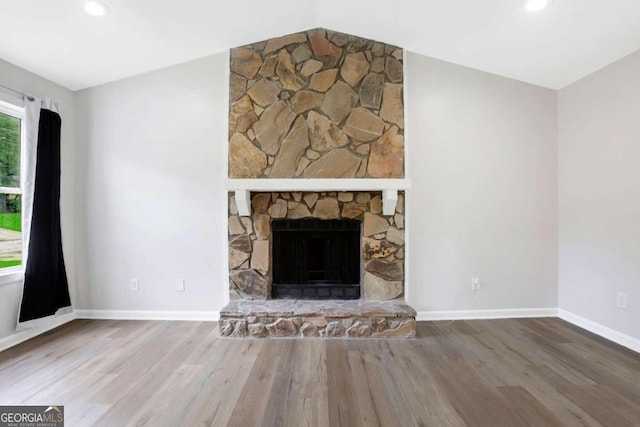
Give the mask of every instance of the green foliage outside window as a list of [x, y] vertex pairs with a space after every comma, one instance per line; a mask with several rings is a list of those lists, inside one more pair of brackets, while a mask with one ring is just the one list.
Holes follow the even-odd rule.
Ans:
[[0, 186], [5, 187], [20, 187], [20, 156], [21, 134], [21, 123], [20, 119], [3, 114], [0, 114]]
[[[7, 193], [0, 193], [0, 269], [21, 264], [22, 255], [21, 230], [21, 194], [13, 194], [14, 190]], [[20, 189], [21, 139], [21, 119], [12, 116], [0, 113], [0, 186], [15, 189]]]

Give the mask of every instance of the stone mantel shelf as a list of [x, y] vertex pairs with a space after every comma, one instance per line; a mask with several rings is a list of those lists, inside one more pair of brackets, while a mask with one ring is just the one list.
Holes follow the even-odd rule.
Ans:
[[391, 215], [395, 212], [398, 195], [398, 191], [411, 189], [411, 179], [382, 179], [376, 178], [370, 179], [366, 178], [348, 179], [306, 179], [302, 178], [286, 179], [263, 179], [226, 179], [225, 188], [230, 191], [234, 191], [236, 205], [241, 216], [249, 216], [251, 212], [251, 192], [268, 192], [299, 191], [303, 192], [313, 191], [317, 192], [324, 191], [382, 191], [383, 215]]

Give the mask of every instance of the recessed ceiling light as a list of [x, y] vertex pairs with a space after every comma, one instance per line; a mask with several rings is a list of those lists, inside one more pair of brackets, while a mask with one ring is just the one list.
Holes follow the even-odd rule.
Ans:
[[93, 16], [102, 16], [106, 15], [109, 11], [108, 7], [104, 4], [100, 2], [96, 1], [87, 1], [84, 6], [85, 12]]
[[529, 11], [539, 11], [545, 8], [549, 5], [550, 1], [551, 0], [526, 0], [524, 4], [525, 9]]

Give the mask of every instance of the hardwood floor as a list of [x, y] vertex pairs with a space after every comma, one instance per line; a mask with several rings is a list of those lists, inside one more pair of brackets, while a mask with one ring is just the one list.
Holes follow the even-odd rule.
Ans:
[[64, 405], [68, 426], [98, 425], [233, 426], [413, 426], [640, 426], [640, 355], [583, 331], [557, 318], [467, 321], [457, 321], [451, 325], [419, 322], [417, 339], [346, 340], [294, 339], [219, 339], [215, 322], [108, 321], [77, 320], [0, 354], [0, 404]]

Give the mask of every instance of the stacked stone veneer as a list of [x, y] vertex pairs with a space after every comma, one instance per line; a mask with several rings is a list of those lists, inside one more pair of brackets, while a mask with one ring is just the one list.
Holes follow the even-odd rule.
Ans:
[[362, 221], [361, 234], [361, 273], [362, 295], [366, 301], [385, 301], [403, 297], [404, 293], [404, 195], [400, 193], [395, 214], [383, 217], [380, 192], [280, 192], [276, 193], [252, 193], [252, 213], [251, 217], [239, 217], [233, 196], [229, 194], [229, 254], [230, 300], [262, 300], [271, 298], [272, 273], [271, 250], [271, 219], [302, 219], [306, 218], [329, 219], [358, 219]]
[[232, 49], [230, 63], [229, 178], [404, 178], [403, 54], [401, 49], [381, 43], [323, 29], [315, 29]]

